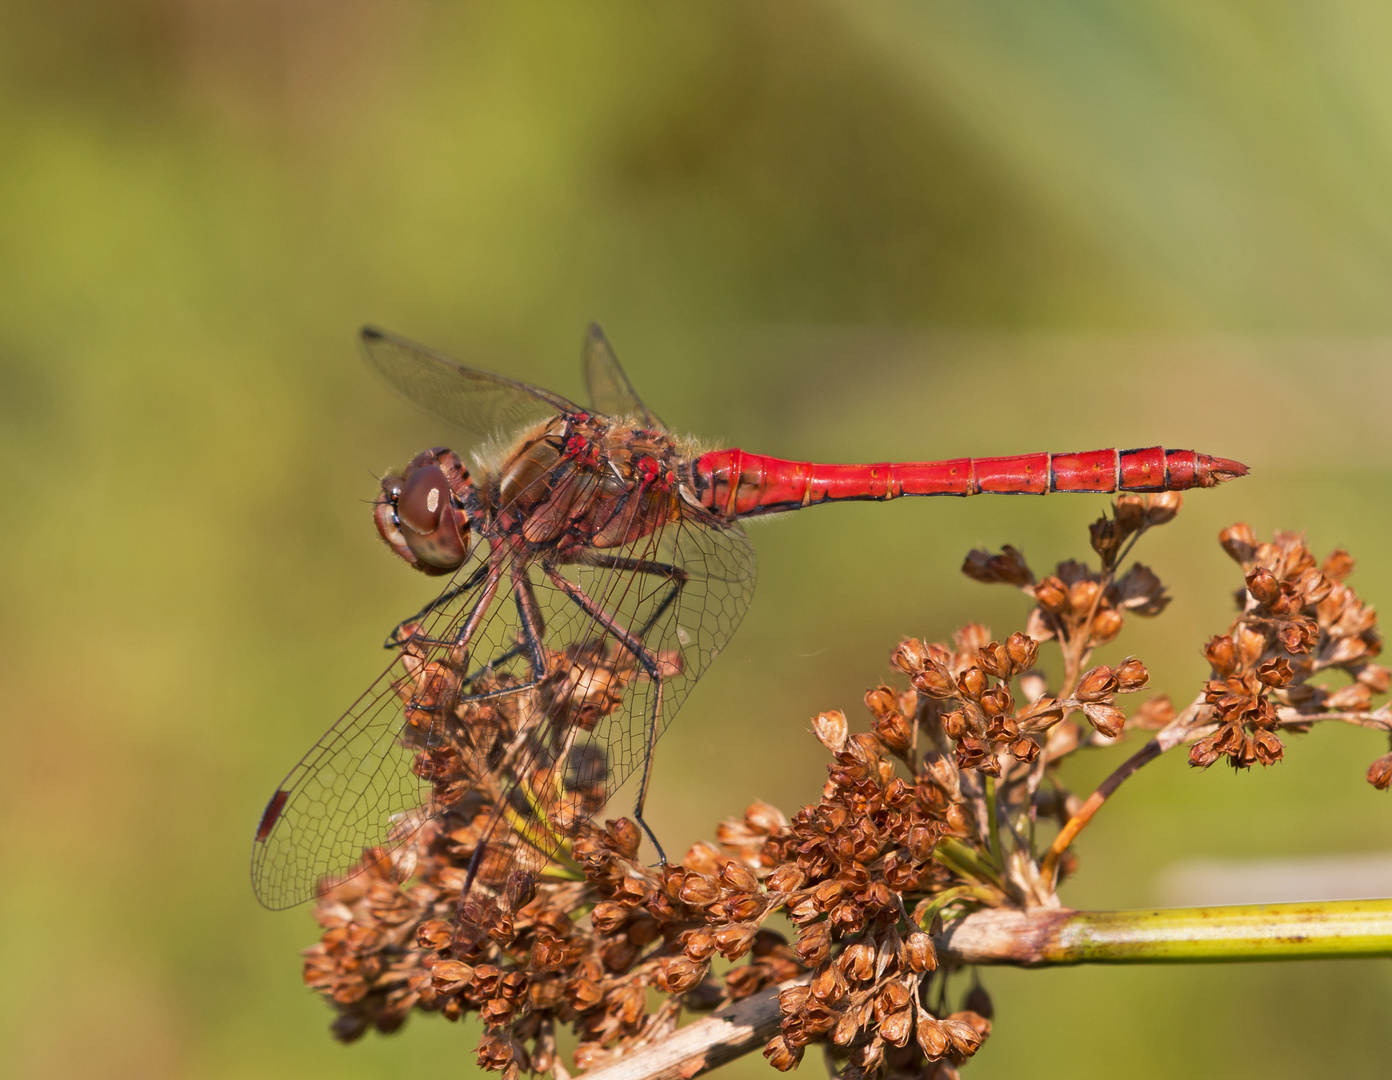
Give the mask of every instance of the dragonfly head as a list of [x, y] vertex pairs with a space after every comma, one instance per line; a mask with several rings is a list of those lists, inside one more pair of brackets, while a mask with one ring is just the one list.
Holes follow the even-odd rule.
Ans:
[[383, 538], [394, 551], [410, 564], [425, 573], [435, 575], [451, 573], [466, 560], [470, 547], [470, 526], [465, 504], [474, 487], [471, 478], [457, 455], [447, 449], [437, 448], [417, 454], [400, 476], [388, 475], [381, 482], [382, 492], [374, 505], [374, 520]]

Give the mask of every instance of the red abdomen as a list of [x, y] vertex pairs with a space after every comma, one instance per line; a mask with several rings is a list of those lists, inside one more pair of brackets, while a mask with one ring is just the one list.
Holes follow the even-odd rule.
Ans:
[[693, 482], [702, 504], [729, 519], [796, 509], [821, 502], [844, 500], [885, 500], [903, 496], [1002, 494], [1045, 494], [1051, 492], [1155, 492], [1211, 486], [1247, 474], [1247, 467], [1235, 461], [1181, 450], [1155, 447], [1121, 451], [1112, 449], [1062, 454], [1039, 453], [995, 458], [966, 458], [935, 462], [839, 465], [792, 461], [730, 449], [703, 454], [693, 465]]

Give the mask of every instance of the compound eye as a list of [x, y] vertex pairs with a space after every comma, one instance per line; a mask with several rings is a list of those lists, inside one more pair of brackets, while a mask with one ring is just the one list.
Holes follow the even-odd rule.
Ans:
[[450, 490], [443, 470], [434, 464], [412, 470], [402, 484], [396, 505], [398, 518], [406, 526], [418, 534], [427, 535], [436, 531], [450, 496]]

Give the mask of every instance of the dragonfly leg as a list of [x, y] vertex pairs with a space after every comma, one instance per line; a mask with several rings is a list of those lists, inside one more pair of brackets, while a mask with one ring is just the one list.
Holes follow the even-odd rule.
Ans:
[[[453, 584], [414, 615], [398, 624], [384, 642], [383, 647], [389, 649], [399, 648], [410, 640], [411, 635], [402, 634], [405, 627], [416, 624], [463, 593], [477, 586], [485, 580], [493, 568], [492, 560], [478, 567], [464, 582]], [[419, 643], [429, 645], [447, 644], [433, 639], [417, 637]], [[487, 607], [486, 603], [481, 599], [482, 606]], [[493, 587], [496, 588], [496, 579]]]
[[[655, 743], [660, 730], [663, 684], [658, 658], [645, 647], [639, 637], [620, 624], [588, 595], [580, 585], [567, 579], [555, 569], [549, 566], [543, 568], [549, 579], [590, 617], [611, 634], [635, 659], [653, 683], [654, 691], [648, 718], [642, 777], [634, 812], [635, 819], [657, 850], [660, 864], [666, 864], [665, 853], [660, 842], [642, 815], [650, 780]], [[641, 570], [642, 560], [616, 560], [626, 564], [623, 568]], [[592, 560], [592, 565], [607, 565], [601, 560]], [[680, 590], [680, 583], [674, 582], [675, 592]], [[647, 564], [656, 567], [662, 564]]]
[[644, 638], [680, 594], [690, 577], [686, 570], [676, 565], [649, 560], [592, 553], [584, 561], [584, 565], [600, 568], [611, 568], [663, 577], [668, 580], [671, 589], [637, 632], [637, 638]]

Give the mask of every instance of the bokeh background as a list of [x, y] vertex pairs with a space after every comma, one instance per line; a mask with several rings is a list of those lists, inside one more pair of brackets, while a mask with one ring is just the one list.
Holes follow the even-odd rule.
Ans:
[[[298, 950], [315, 939], [308, 911], [271, 915], [254, 904], [245, 873], [253, 827], [278, 778], [378, 669], [382, 634], [430, 591], [377, 541], [367, 510], [378, 474], [451, 433], [397, 401], [355, 357], [354, 330], [370, 320], [469, 360], [577, 396], [581, 328], [601, 319], [644, 397], [678, 430], [775, 454], [878, 460], [1167, 443], [1245, 459], [1251, 478], [1188, 498], [1183, 513], [1140, 552], [1170, 584], [1175, 602], [1158, 622], [1130, 626], [1118, 645], [1148, 661], [1156, 688], [1187, 699], [1207, 672], [1198, 647], [1226, 624], [1237, 573], [1214, 541], [1227, 522], [1304, 529], [1319, 552], [1344, 544], [1361, 560], [1353, 582], [1375, 604], [1392, 597], [1392, 67], [1385, 62], [1392, 12], [1372, 0], [1213, 5], [1202, 0], [1066, 0], [1042, 5], [854, 0], [673, 5], [372, 3], [368, 0], [8, 0], [0, 4], [0, 538], [0, 1074], [17, 1077], [391, 1077], [470, 1073], [476, 1032], [430, 1018], [344, 1048], [328, 1038], [329, 1011], [299, 983]], [[825, 508], [754, 528], [762, 582], [744, 626], [663, 741], [650, 815], [676, 852], [758, 796], [792, 810], [818, 793], [825, 758], [806, 721], [827, 706], [855, 712], [901, 634], [941, 637], [972, 617], [1004, 634], [1022, 625], [1024, 600], [956, 573], [971, 546], [1017, 543], [1040, 569], [1083, 551], [1102, 498], [925, 500]], [[987, 973], [998, 1024], [970, 1077], [1285, 1077], [1379, 1073], [1392, 1035], [1392, 968], [1365, 963]], [[1361, 779], [1381, 740], [1342, 728], [1304, 737], [1278, 768], [1245, 776], [1162, 761], [1134, 779], [1085, 836], [1066, 899], [1078, 906], [1150, 905], [1174, 863], [1392, 852], [1392, 804]], [[1084, 790], [1118, 761], [1119, 749], [1069, 766], [1068, 779]], [[756, 1056], [725, 1075], [765, 1075]]]

